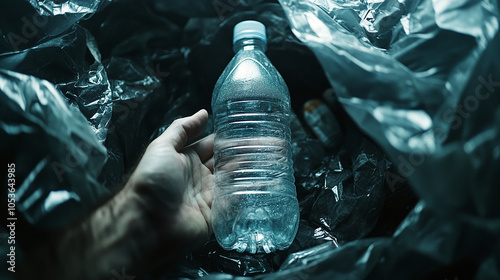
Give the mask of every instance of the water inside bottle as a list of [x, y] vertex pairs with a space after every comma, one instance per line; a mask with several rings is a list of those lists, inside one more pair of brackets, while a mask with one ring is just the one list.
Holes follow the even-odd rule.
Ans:
[[299, 211], [296, 197], [292, 195], [286, 195], [275, 192], [267, 191], [237, 191], [237, 192], [225, 194], [216, 198], [212, 206], [213, 215], [217, 215], [218, 219], [215, 221], [214, 228], [219, 243], [225, 250], [235, 250], [239, 252], [260, 253], [267, 253], [288, 248], [294, 238], [298, 225], [298, 216]]
[[225, 108], [218, 108], [215, 121], [216, 129], [215, 150], [215, 199], [212, 208], [213, 213], [217, 218], [213, 225], [216, 236], [222, 247], [229, 250], [246, 251], [252, 253], [270, 252], [287, 248], [293, 240], [297, 227], [299, 210], [295, 190], [291, 157], [289, 119], [289, 104], [284, 100], [268, 98], [245, 100], [230, 100], [224, 103]]

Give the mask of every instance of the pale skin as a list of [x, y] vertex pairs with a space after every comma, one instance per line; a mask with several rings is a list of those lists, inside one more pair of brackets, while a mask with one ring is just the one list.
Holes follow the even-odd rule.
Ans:
[[180, 258], [203, 244], [209, 237], [212, 231], [210, 222], [214, 183], [213, 170], [213, 135], [208, 136], [189, 146], [185, 146], [188, 141], [196, 137], [203, 131], [208, 119], [208, 114], [204, 109], [191, 116], [176, 120], [168, 127], [166, 131], [149, 145], [135, 170], [130, 177], [124, 188], [103, 205], [90, 214], [87, 218], [61, 233], [51, 241], [28, 252], [26, 262], [20, 267], [19, 276], [24, 279], [111, 279], [113, 270], [120, 272], [125, 268], [128, 275], [138, 275]]

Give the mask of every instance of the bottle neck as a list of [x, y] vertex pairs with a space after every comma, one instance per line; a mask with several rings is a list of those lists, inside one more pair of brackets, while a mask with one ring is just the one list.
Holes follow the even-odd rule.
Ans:
[[241, 39], [235, 42], [233, 46], [234, 53], [238, 53], [239, 51], [258, 50], [265, 52], [267, 47], [265, 42], [259, 39], [251, 39], [245, 38], [247, 39]]

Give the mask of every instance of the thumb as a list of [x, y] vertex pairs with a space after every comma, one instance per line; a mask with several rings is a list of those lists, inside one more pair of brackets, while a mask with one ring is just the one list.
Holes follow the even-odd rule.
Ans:
[[208, 113], [204, 108], [193, 115], [188, 117], [181, 118], [176, 120], [159, 136], [157, 140], [169, 144], [173, 146], [175, 150], [179, 152], [189, 140], [194, 138], [201, 134], [207, 123], [208, 119]]

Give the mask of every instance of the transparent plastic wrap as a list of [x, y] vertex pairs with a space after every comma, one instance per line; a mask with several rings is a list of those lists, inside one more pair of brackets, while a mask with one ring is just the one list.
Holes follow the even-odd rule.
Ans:
[[63, 1], [51, 0], [25, 0], [21, 1], [1, 1], [0, 4], [0, 52], [9, 51], [21, 50], [35, 46], [42, 40], [52, 37], [60, 35], [79, 21], [93, 15], [96, 11], [110, 3], [110, 0], [67, 0]]
[[70, 103], [77, 106], [91, 124], [98, 139], [102, 142], [106, 141], [107, 125], [111, 117], [112, 110], [110, 102], [111, 94], [109, 82], [94, 38], [87, 30], [78, 25], [74, 25], [64, 33], [57, 37], [42, 42], [34, 47], [18, 51], [7, 52], [0, 54], [0, 64], [2, 68], [30, 75], [50, 81], [59, 88]]
[[[49, 231], [62, 228], [89, 211], [108, 191], [96, 179], [106, 160], [106, 151], [89, 126], [87, 121], [76, 108], [68, 105], [60, 91], [47, 81], [10, 71], [0, 70], [1, 115], [2, 163], [5, 167], [9, 163], [15, 163], [16, 185], [16, 202], [19, 218], [26, 229], [32, 227], [42, 231]], [[23, 237], [30, 241], [40, 236], [24, 236], [35, 232], [19, 231], [19, 238]], [[2, 172], [2, 182], [7, 182], [7, 174]], [[6, 202], [1, 204], [7, 209]]]
[[[496, 164], [499, 158], [495, 152], [498, 133], [497, 95], [493, 94], [499, 85], [495, 64], [499, 56], [493, 51], [498, 43], [498, 1], [462, 1], [451, 3], [428, 1], [358, 1], [346, 3], [342, 1], [300, 2], [292, 1], [280, 1], [288, 14], [294, 34], [315, 52], [346, 111], [361, 129], [376, 140], [391, 156], [396, 164], [401, 163], [400, 173], [410, 178], [416, 190], [430, 205], [444, 211], [472, 208], [480, 214], [500, 212], [489, 203], [495, 203], [472, 188], [472, 183], [476, 183], [491, 191], [496, 178], [477, 177], [478, 172], [483, 172], [482, 164]], [[378, 46], [378, 37], [373, 34], [393, 34], [386, 48]], [[343, 26], [348, 26], [359, 31], [360, 21], [366, 32], [351, 32]], [[366, 21], [365, 13], [372, 13], [369, 33]], [[439, 170], [439, 176], [427, 176], [431, 170]], [[358, 16], [343, 17], [347, 9]], [[459, 170], [469, 170], [458, 176], [452, 176]], [[493, 153], [481, 153], [482, 148]]]
[[93, 14], [98, 10], [99, 6], [111, 0], [90, 1], [80, 0], [66, 0], [68, 1], [46, 0], [41, 1], [39, 0], [27, 0], [35, 9], [40, 15], [52, 15], [50, 16], [61, 15], [68, 16], [73, 14], [84, 16], [88, 14]]

